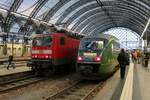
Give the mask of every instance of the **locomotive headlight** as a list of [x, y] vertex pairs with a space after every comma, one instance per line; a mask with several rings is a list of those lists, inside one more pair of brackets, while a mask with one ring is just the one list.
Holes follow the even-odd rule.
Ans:
[[46, 54], [45, 58], [49, 58], [48, 54], [47, 56]]
[[36, 58], [37, 58], [37, 55], [33, 56]]

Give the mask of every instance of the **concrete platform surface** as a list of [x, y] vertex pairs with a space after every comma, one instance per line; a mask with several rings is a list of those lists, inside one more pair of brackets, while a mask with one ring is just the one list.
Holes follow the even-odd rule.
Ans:
[[[133, 71], [133, 77], [132, 94], [131, 96], [132, 100], [150, 100], [150, 63], [149, 61], [149, 66], [147, 68], [142, 66], [143, 65], [135, 63]], [[102, 90], [97, 94], [93, 100], [120, 100], [120, 97], [122, 93], [122, 90], [126, 81], [124, 80], [126, 79], [122, 80], [121, 80], [119, 75], [120, 71], [117, 71], [113, 77], [109, 79], [108, 80], [106, 84]], [[127, 73], [126, 71], [126, 75], [127, 77]], [[128, 68], [127, 69], [128, 71]]]
[[111, 78], [107, 80], [106, 84], [94, 98], [93, 100], [119, 100], [121, 95], [125, 80], [126, 79], [120, 79], [120, 70], [118, 70]]
[[23, 67], [16, 67], [14, 70], [11, 66], [8, 71], [7, 68], [1, 68], [0, 71], [0, 76], [9, 75], [10, 74], [22, 72], [29, 71], [32, 69], [26, 66], [21, 66]]
[[149, 64], [148, 68], [144, 67], [140, 64], [135, 64], [134, 73], [133, 88], [133, 100], [150, 100], [150, 61]]

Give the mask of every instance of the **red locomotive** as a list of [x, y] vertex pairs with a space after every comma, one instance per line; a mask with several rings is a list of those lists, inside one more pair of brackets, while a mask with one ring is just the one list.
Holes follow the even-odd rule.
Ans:
[[[27, 65], [33, 67], [31, 68], [37, 72], [47, 72], [51, 74], [55, 72], [56, 72], [57, 69], [61, 68], [62, 65], [66, 65], [71, 64], [75, 62], [76, 62], [77, 55], [79, 43], [79, 39], [76, 39], [67, 35], [63, 33], [61, 33], [55, 32], [57, 33], [45, 34], [38, 34], [33, 38], [32, 47], [31, 58], [30, 64]], [[65, 66], [65, 69], [69, 69], [70, 66]]]

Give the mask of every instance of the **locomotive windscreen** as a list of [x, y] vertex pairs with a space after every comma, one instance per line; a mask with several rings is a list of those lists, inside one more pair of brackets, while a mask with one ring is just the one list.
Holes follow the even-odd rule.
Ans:
[[49, 35], [48, 37], [35, 37], [33, 40], [32, 45], [35, 46], [51, 46], [52, 42], [52, 39]]

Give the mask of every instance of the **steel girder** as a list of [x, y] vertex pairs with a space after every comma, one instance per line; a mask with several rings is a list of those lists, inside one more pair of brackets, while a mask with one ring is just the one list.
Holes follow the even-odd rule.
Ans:
[[[105, 18], [106, 19], [107, 17], [103, 15], [104, 14], [104, 12], [99, 12], [99, 13], [97, 13], [87, 18], [88, 18], [82, 21], [81, 21], [81, 23], [78, 24], [78, 26], [76, 26], [77, 24], [74, 25], [74, 26], [70, 29], [74, 31], [77, 31], [77, 32], [84, 28], [86, 25], [89, 24], [92, 20], [95, 20], [95, 19], [102, 19], [103, 20]], [[102, 15], [103, 17], [101, 17]], [[76, 26], [76, 27], [75, 26]]]
[[[112, 9], [116, 10], [115, 9], [116, 7], [115, 6], [122, 8], [120, 7], [122, 7], [126, 9], [127, 8], [130, 10], [132, 10], [132, 12], [136, 12], [138, 16], [137, 16], [139, 20], [141, 17], [144, 21], [140, 23], [144, 23], [144, 25], [147, 20], [144, 19], [149, 17], [148, 11], [149, 13], [149, 9], [146, 8], [148, 7], [142, 6], [144, 5], [139, 3], [139, 2], [143, 2], [139, 0], [134, 1], [132, 0], [133, 1], [129, 0], [123, 0], [121, 1], [116, 1], [118, 2], [112, 1], [105, 1], [108, 2], [108, 5], [114, 4], [112, 5]], [[60, 18], [58, 21], [59, 22], [63, 21], [63, 16], [64, 16], [68, 17], [66, 15], [70, 13], [71, 13], [69, 9], [67, 10], [66, 9], [66, 13], [68, 11], [69, 13], [62, 14], [64, 15], [61, 17]], [[78, 5], [76, 4], [78, 3], [74, 4], [73, 3], [72, 7], [70, 7], [73, 12], [73, 9], [74, 7], [76, 10], [77, 8], [77, 6], [76, 7], [76, 8], [75, 8], [75, 6], [73, 5]], [[82, 5], [84, 4], [81, 4], [81, 1], [79, 5], [83, 6]], [[149, 5], [145, 3], [145, 4], [149, 6]], [[78, 14], [78, 16], [80, 15], [82, 14]], [[143, 17], [144, 17], [146, 18], [142, 18]], [[124, 17], [126, 17], [125, 15]], [[105, 4], [104, 5], [105, 7]], [[139, 16], [140, 15], [142, 16]], [[80, 23], [80, 20], [79, 21]], [[143, 1], [144, 2], [144, 0]]]
[[[81, 13], [81, 11], [77, 11], [80, 12], [80, 13], [79, 13], [78, 14], [76, 13], [76, 14], [72, 15], [72, 17], [70, 17], [70, 19], [66, 22], [67, 24], [68, 25], [71, 24], [77, 18], [77, 16], [82, 15], [82, 13], [85, 13], [85, 12], [83, 12]], [[128, 11], [130, 11], [130, 12], [132, 14], [132, 13], [135, 13], [135, 15], [137, 15], [138, 20], [140, 20], [141, 17], [142, 17], [143, 14], [138, 13], [140, 12], [135, 10], [135, 11], [131, 9], [131, 10], [129, 8], [131, 7], [127, 7], [125, 9], [129, 9]], [[89, 16], [87, 16], [87, 15], [83, 16], [84, 19], [88, 18]], [[80, 21], [82, 18], [80, 18], [80, 20], [77, 23], [80, 22]], [[143, 21], [145, 18], [142, 18]], [[92, 15], [93, 13], [88, 15]], [[108, 6], [111, 9], [111, 7]], [[95, 13], [98, 13], [98, 12], [95, 12]], [[118, 7], [117, 9], [119, 9]], [[112, 8], [115, 9], [115, 8]], [[88, 11], [89, 9], [87, 10]], [[137, 13], [137, 14], [136, 13]]]
[[[130, 22], [134, 22], [135, 24], [135, 25], [139, 26], [139, 25], [143, 27], [144, 29], [144, 24], [140, 23], [141, 22], [134, 20], [136, 19], [131, 19], [131, 18], [127, 16], [126, 18], [121, 18], [121, 15], [117, 15], [113, 14], [112, 18], [118, 17], [116, 18], [120, 19], [120, 22], [124, 20], [126, 20], [126, 23]], [[91, 27], [90, 24], [95, 23], [97, 23], [99, 21], [100, 22], [106, 19], [102, 19], [102, 17], [98, 18], [97, 16], [97, 19], [96, 18], [86, 23], [87, 24], [80, 28], [83, 29], [86, 25], [87, 27], [88, 25], [87, 30], [89, 26], [90, 28]], [[94, 21], [96, 20], [99, 19], [98, 21]], [[121, 24], [125, 24], [125, 25], [127, 24], [123, 23]], [[77, 31], [79, 31], [78, 29]], [[104, 18], [105, 18], [105, 17], [104, 16]]]
[[[138, 34], [138, 32], [142, 33], [142, 30], [138, 28], [140, 27], [136, 25], [133, 24], [135, 23], [130, 22], [129, 24], [125, 25], [121, 24], [126, 22], [127, 21], [120, 23], [120, 27], [123, 27], [131, 29], [133, 31], [137, 32]], [[98, 26], [95, 26], [95, 29], [94, 27], [92, 31], [94, 30], [98, 30], [100, 25], [96, 25]], [[110, 23], [108, 22], [104, 24]], [[89, 33], [92, 34], [92, 32]], [[119, 22], [120, 22], [120, 21], [119, 20]], [[105, 24], [105, 26], [106, 26], [106, 25]], [[113, 28], [113, 27], [112, 26], [112, 28]]]
[[[140, 20], [139, 17], [136, 16], [140, 15], [140, 13], [138, 13], [136, 14], [137, 13], [131, 10], [129, 10], [128, 8], [122, 8], [120, 10], [121, 13], [118, 13], [118, 14], [127, 13], [128, 15], [132, 15], [133, 16], [133, 18], [136, 18], [137, 19], [137, 21], [141, 21], [141, 23], [144, 22], [145, 25], [145, 20], [142, 20], [146, 18], [141, 18]], [[75, 30], [75, 28], [77, 28], [80, 25], [80, 23], [84, 22], [85, 21], [92, 16], [96, 15], [96, 14], [99, 14], [101, 12], [97, 13], [97, 11], [93, 11], [93, 12], [91, 12], [91, 14], [86, 14], [83, 18], [80, 18], [80, 20], [77, 23], [75, 23], [75, 25], [71, 28], [71, 30]], [[112, 12], [115, 12], [115, 11], [117, 12], [118, 11], [119, 12], [119, 8], [115, 10], [112, 10]], [[126, 17], [126, 16], [122, 16], [122, 17]], [[96, 12], [95, 15], [94, 12]], [[100, 16], [100, 17], [103, 17], [103, 16]], [[142, 17], [142, 15], [140, 17]], [[87, 23], [85, 23], [86, 25]], [[129, 12], [131, 12], [129, 13]], [[86, 18], [85, 17], [86, 16]], [[117, 10], [117, 11], [116, 10]], [[86, 18], [87, 18], [87, 19]], [[92, 19], [91, 19], [92, 20]]]
[[[109, 19], [106, 20], [103, 20], [104, 21], [98, 22], [99, 20], [95, 20], [95, 21], [93, 21], [93, 24], [91, 24], [87, 26], [86, 29], [85, 29], [82, 31], [83, 33], [91, 32], [92, 29], [95, 29], [97, 26], [105, 26], [105, 24], [107, 24], [107, 23], [111, 24], [111, 22], [109, 21]], [[121, 24], [125, 22], [120, 23], [121, 22], [118, 16], [115, 16], [113, 17], [114, 21], [116, 21], [116, 22], [120, 23], [121, 25], [127, 26], [128, 25], [129, 26], [135, 25], [136, 23], [134, 23], [134, 21], [132, 21], [130, 22], [130, 21], [125, 21], [128, 22], [128, 23], [125, 24]], [[136, 29], [138, 29], [139, 26], [138, 25], [136, 25], [137, 27]], [[101, 20], [101, 19], [100, 19]], [[94, 24], [95, 23], [95, 24]], [[120, 25], [119, 25], [120, 26]]]
[[61, 9], [62, 5], [63, 6], [70, 1], [72, 0], [60, 0], [47, 14], [42, 20], [43, 20], [47, 22], [49, 22], [49, 21], [54, 14], [60, 9]]
[[[133, 22], [129, 22], [127, 23], [126, 22], [128, 21], [123, 21], [121, 24], [120, 21], [118, 19], [118, 23], [120, 23], [120, 25], [118, 26], [128, 28], [136, 32], [142, 32], [142, 29], [141, 31], [138, 25], [134, 25], [136, 24], [132, 21]], [[106, 26], [104, 25], [110, 22], [107, 22], [102, 25], [100, 24], [94, 25], [96, 26], [92, 29], [95, 30], [99, 25], [104, 26]], [[122, 23], [125, 23], [126, 23], [126, 24], [123, 25]]]
[[40, 10], [48, 1], [49, 0], [38, 0], [37, 5], [36, 6], [30, 14], [28, 19], [26, 19], [26, 21], [21, 27], [20, 25], [20, 30], [19, 28], [18, 33], [24, 33], [24, 35], [28, 35], [28, 34], [30, 30], [30, 28], [33, 23], [33, 21], [31, 21], [31, 18], [34, 18]]
[[23, 1], [24, 0], [14, 0], [14, 1], [8, 12], [7, 16], [4, 21], [2, 25], [2, 30], [7, 33], [9, 32], [10, 28], [13, 23], [15, 19], [13, 15], [11, 15], [11, 12], [16, 12], [19, 7]]
[[48, 1], [49, 0], [39, 0], [36, 6], [33, 10], [30, 15], [30, 17], [33, 17], [34, 18], [40, 10]]
[[[95, 29], [92, 30], [89, 34], [95, 35], [96, 34], [103, 32], [111, 28], [113, 28], [113, 26], [112, 25], [109, 25], [109, 23], [107, 23], [105, 24], [106, 27], [103, 27], [103, 26], [97, 26], [97, 27], [95, 27]], [[130, 29], [132, 28], [134, 32], [135, 31], [135, 32], [138, 32], [138, 30], [136, 30], [136, 28], [134, 26], [120, 26], [120, 27], [129, 28]], [[133, 27], [133, 28], [132, 27]]]
[[[120, 27], [121, 27], [125, 26], [123, 27], [127, 26], [130, 27], [128, 26], [133, 26], [135, 24], [135, 22], [130, 20], [131, 21], [127, 21], [125, 20], [121, 22], [120, 19], [118, 19], [117, 15], [116, 18], [114, 16], [115, 21], [117, 21]], [[108, 23], [111, 24], [111, 21], [110, 23], [108, 19], [104, 21], [103, 20], [103, 24], [101, 23], [96, 23], [92, 26], [90, 27], [93, 27], [93, 30], [98, 26], [102, 25], [100, 26], [106, 26], [104, 25]], [[134, 26], [134, 28], [136, 28], [139, 32], [138, 28], [139, 30], [139, 28], [138, 24]], [[124, 24], [121, 23], [126, 23]], [[132, 28], [131, 28], [132, 30], [133, 27]], [[90, 31], [91, 31], [91, 30], [90, 29]], [[137, 31], [136, 30], [136, 32], [137, 32]]]
[[24, 0], [14, 0], [14, 1], [12, 5], [9, 10], [11, 12], [16, 12], [19, 7], [23, 1]]
[[[102, 19], [95, 19], [95, 20], [91, 22], [91, 23], [87, 25], [81, 33], [84, 32], [82, 33], [86, 33], [93, 29], [94, 29], [95, 26], [100, 25], [102, 26], [106, 24], [104, 23], [107, 23], [111, 20], [107, 19], [105, 21], [105, 18], [102, 22]], [[136, 23], [134, 21], [130, 20], [131, 21], [126, 20], [126, 23], [123, 24], [120, 22], [122, 22], [119, 18], [119, 16], [113, 16], [114, 22], [115, 20], [118, 24], [119, 27], [121, 23], [122, 25], [125, 25], [123, 26], [130, 25], [132, 22], [132, 25], [135, 25], [138, 27], [141, 26], [137, 24], [137, 26]]]
[[[68, 27], [74, 20], [82, 15], [86, 14], [89, 10], [96, 9], [96, 8], [99, 9], [99, 12], [104, 12], [102, 8], [101, 10], [101, 7], [96, 3], [94, 4], [91, 5], [93, 6], [88, 5], [90, 6], [85, 6], [85, 7], [81, 9], [70, 17], [65, 23], [67, 23], [66, 26]], [[107, 2], [103, 2], [105, 5], [110, 6], [106, 4], [108, 3]], [[84, 18], [87, 18], [85, 15]], [[97, 13], [96, 11], [95, 13]]]
[[82, 8], [82, 10], [83, 12], [94, 8], [99, 7], [99, 6], [96, 2], [95, 0], [81, 0], [77, 2], [68, 8], [63, 14], [57, 21], [56, 24], [59, 23], [61, 23], [71, 12], [72, 14], [72, 11], [76, 10], [76, 9], [85, 5], [91, 2], [95, 1], [95, 3], [88, 5]]
[[[103, 17], [106, 18], [103, 14], [104, 13], [97, 13], [94, 15], [90, 15], [93, 17], [87, 17], [90, 19], [86, 19], [86, 21], [80, 25], [78, 25], [78, 27], [73, 31], [79, 31], [85, 27], [86, 25], [94, 20], [96, 20], [98, 18], [104, 20], [106, 19], [103, 19]], [[116, 12], [110, 12], [110, 14], [112, 17], [115, 16], [119, 16], [120, 18], [119, 19], [125, 20], [127, 18], [135, 21], [139, 24], [143, 26], [144, 26], [144, 23], [141, 23], [141, 21], [138, 21], [141, 19], [137, 20], [131, 18], [134, 18], [132, 17], [127, 16], [124, 18], [122, 18], [122, 14], [120, 13], [120, 15]], [[136, 19], [136, 16], [134, 14], [129, 13], [126, 14], [130, 15], [131, 14], [131, 16], [134, 16]], [[121, 11], [123, 14], [124, 10], [123, 12]]]
[[[126, 17], [127, 14], [129, 19], [128, 21], [130, 21], [126, 24], [121, 22], [120, 26], [124, 26], [124, 27], [129, 23], [131, 23], [130, 19], [131, 20], [133, 20], [133, 18], [135, 22], [134, 26], [138, 25], [139, 23], [138, 27], [144, 28], [143, 27], [143, 25], [145, 25], [147, 21], [150, 16], [150, 1], [148, 0], [116, 0], [112, 1], [108, 0], [101, 0], [103, 4], [103, 7], [106, 7], [107, 12], [111, 13], [111, 14], [110, 17], [117, 16], [118, 16], [119, 19], [123, 19], [119, 21], [122, 21], [127, 20]], [[66, 20], [67, 26], [68, 26], [73, 23], [75, 19], [76, 20], [77, 17], [81, 17], [74, 25], [71, 29], [72, 30], [81, 30], [80, 27], [82, 27], [88, 24], [88, 21], [85, 19], [87, 19], [92, 22], [92, 18], [95, 18], [90, 15], [98, 14], [99, 12], [103, 12], [103, 14], [104, 16], [104, 11], [103, 11], [101, 6], [100, 9], [99, 11], [87, 13], [88, 11], [93, 9], [98, 8], [98, 5], [95, 0], [79, 0], [68, 8], [57, 21], [56, 23], [60, 23], [64, 21], [64, 19], [67, 19], [67, 16], [77, 9], [79, 9], [79, 10]], [[53, 8], [49, 10], [48, 14], [41, 20], [43, 20], [48, 22], [57, 12], [60, 9], [66, 4], [70, 2], [72, 0], [60, 0]], [[13, 12], [17, 11], [23, 0], [14, 0], [14, 2], [10, 8], [9, 12], [8, 13], [8, 15], [4, 23], [9, 23], [13, 21], [12, 18], [12, 17], [9, 13], [12, 12]], [[32, 17], [35, 17], [40, 10], [48, 0], [39, 0], [36, 7], [35, 7], [33, 11], [30, 15], [30, 19]], [[109, 17], [105, 15], [106, 20], [109, 19]], [[119, 16], [123, 13], [126, 13], [122, 16]], [[141, 32], [142, 29], [139, 29], [141, 30], [137, 32]], [[101, 16], [99, 17], [105, 17], [103, 16]], [[137, 29], [133, 29], [131, 30], [135, 30]], [[96, 2], [94, 3], [93, 3], [94, 1]], [[81, 7], [81, 9], [78, 8]], [[119, 23], [118, 20], [117, 23]], [[135, 27], [131, 27], [134, 28], [136, 28]], [[90, 3], [91, 1], [91, 4], [88, 3]], [[105, 27], [107, 26], [102, 26]], [[114, 12], [112, 13], [110, 12]], [[100, 18], [102, 19], [104, 18]], [[105, 29], [104, 27], [103, 29]]]
[[[98, 34], [108, 29], [113, 28], [113, 24], [112, 23], [107, 23], [105, 24], [106, 27], [100, 26], [95, 29], [91, 30], [89, 33], [90, 35], [95, 35]], [[98, 33], [97, 30], [98, 30]], [[97, 33], [95, 34], [95, 33]], [[98, 30], [99, 29], [99, 30]]]

